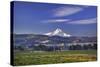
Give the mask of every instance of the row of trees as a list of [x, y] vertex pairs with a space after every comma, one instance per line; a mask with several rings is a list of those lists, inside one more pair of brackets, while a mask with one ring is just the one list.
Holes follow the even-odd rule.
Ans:
[[89, 44], [87, 45], [81, 45], [83, 46], [79, 45], [73, 45], [69, 46], [69, 50], [88, 50], [92, 49], [96, 50], [97, 48], [97, 44], [92, 44], [94, 45]]
[[14, 47], [15, 50], [22, 50], [20, 51], [25, 50], [29, 50], [30, 49], [32, 50], [36, 50], [39, 51], [37, 50], [42, 51], [50, 51], [63, 50], [96, 50], [97, 48], [97, 44], [93, 44], [92, 46], [91, 44], [80, 46], [82, 45], [71, 45], [66, 47], [64, 46], [49, 46], [41, 45], [41, 44], [37, 46], [33, 46], [27, 47], [23, 45], [17, 46]]
[[13, 49], [22, 51], [27, 50], [31, 50], [44, 51], [52, 51], [61, 50], [61, 47], [53, 46], [48, 46], [50, 47], [43, 45], [39, 44], [41, 45], [36, 46], [32, 46], [28, 47], [28, 48], [22, 45], [16, 46], [13, 47], [15, 48]]

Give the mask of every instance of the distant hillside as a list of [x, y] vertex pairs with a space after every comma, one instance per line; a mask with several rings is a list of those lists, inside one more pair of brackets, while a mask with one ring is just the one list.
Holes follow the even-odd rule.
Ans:
[[53, 42], [53, 44], [56, 43], [71, 43], [76, 41], [77, 42], [82, 42], [80, 43], [89, 42], [96, 42], [97, 41], [97, 37], [68, 37], [54, 36], [43, 35], [29, 34], [15, 34], [14, 37], [14, 43], [18, 45], [19, 44], [29, 44], [29, 43], [33, 44], [46, 43], [52, 44]]

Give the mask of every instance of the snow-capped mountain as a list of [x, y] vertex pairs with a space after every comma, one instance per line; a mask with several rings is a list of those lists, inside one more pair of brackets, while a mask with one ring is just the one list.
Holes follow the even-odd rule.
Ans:
[[59, 28], [58, 28], [52, 32], [47, 33], [44, 35], [53, 36], [59, 36], [66, 37], [70, 37], [71, 35], [64, 32]]

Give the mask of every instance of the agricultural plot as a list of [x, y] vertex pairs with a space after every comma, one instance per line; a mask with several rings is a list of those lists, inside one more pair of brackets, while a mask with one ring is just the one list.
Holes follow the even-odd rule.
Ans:
[[95, 61], [97, 60], [97, 55], [96, 50], [71, 50], [69, 51], [55, 51], [51, 52], [43, 51], [36, 51], [24, 52], [26, 51], [22, 52], [15, 52], [14, 55], [14, 64], [15, 66], [22, 65], [30, 65], [45, 64], [49, 64], [64, 63], [78, 62], [82, 62]]

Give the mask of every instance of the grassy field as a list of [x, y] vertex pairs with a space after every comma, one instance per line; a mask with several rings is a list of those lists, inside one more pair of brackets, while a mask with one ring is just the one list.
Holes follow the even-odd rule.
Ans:
[[97, 60], [97, 56], [95, 55], [97, 55], [96, 50], [73, 50], [69, 51], [61, 51], [49, 52], [43, 51], [45, 52], [38, 52], [34, 51], [26, 52], [15, 52], [14, 55], [14, 64], [15, 66], [20, 65], [31, 65], [44, 64], [48, 64], [63, 63], [78, 62], [83, 62], [92, 61], [96, 61]]

